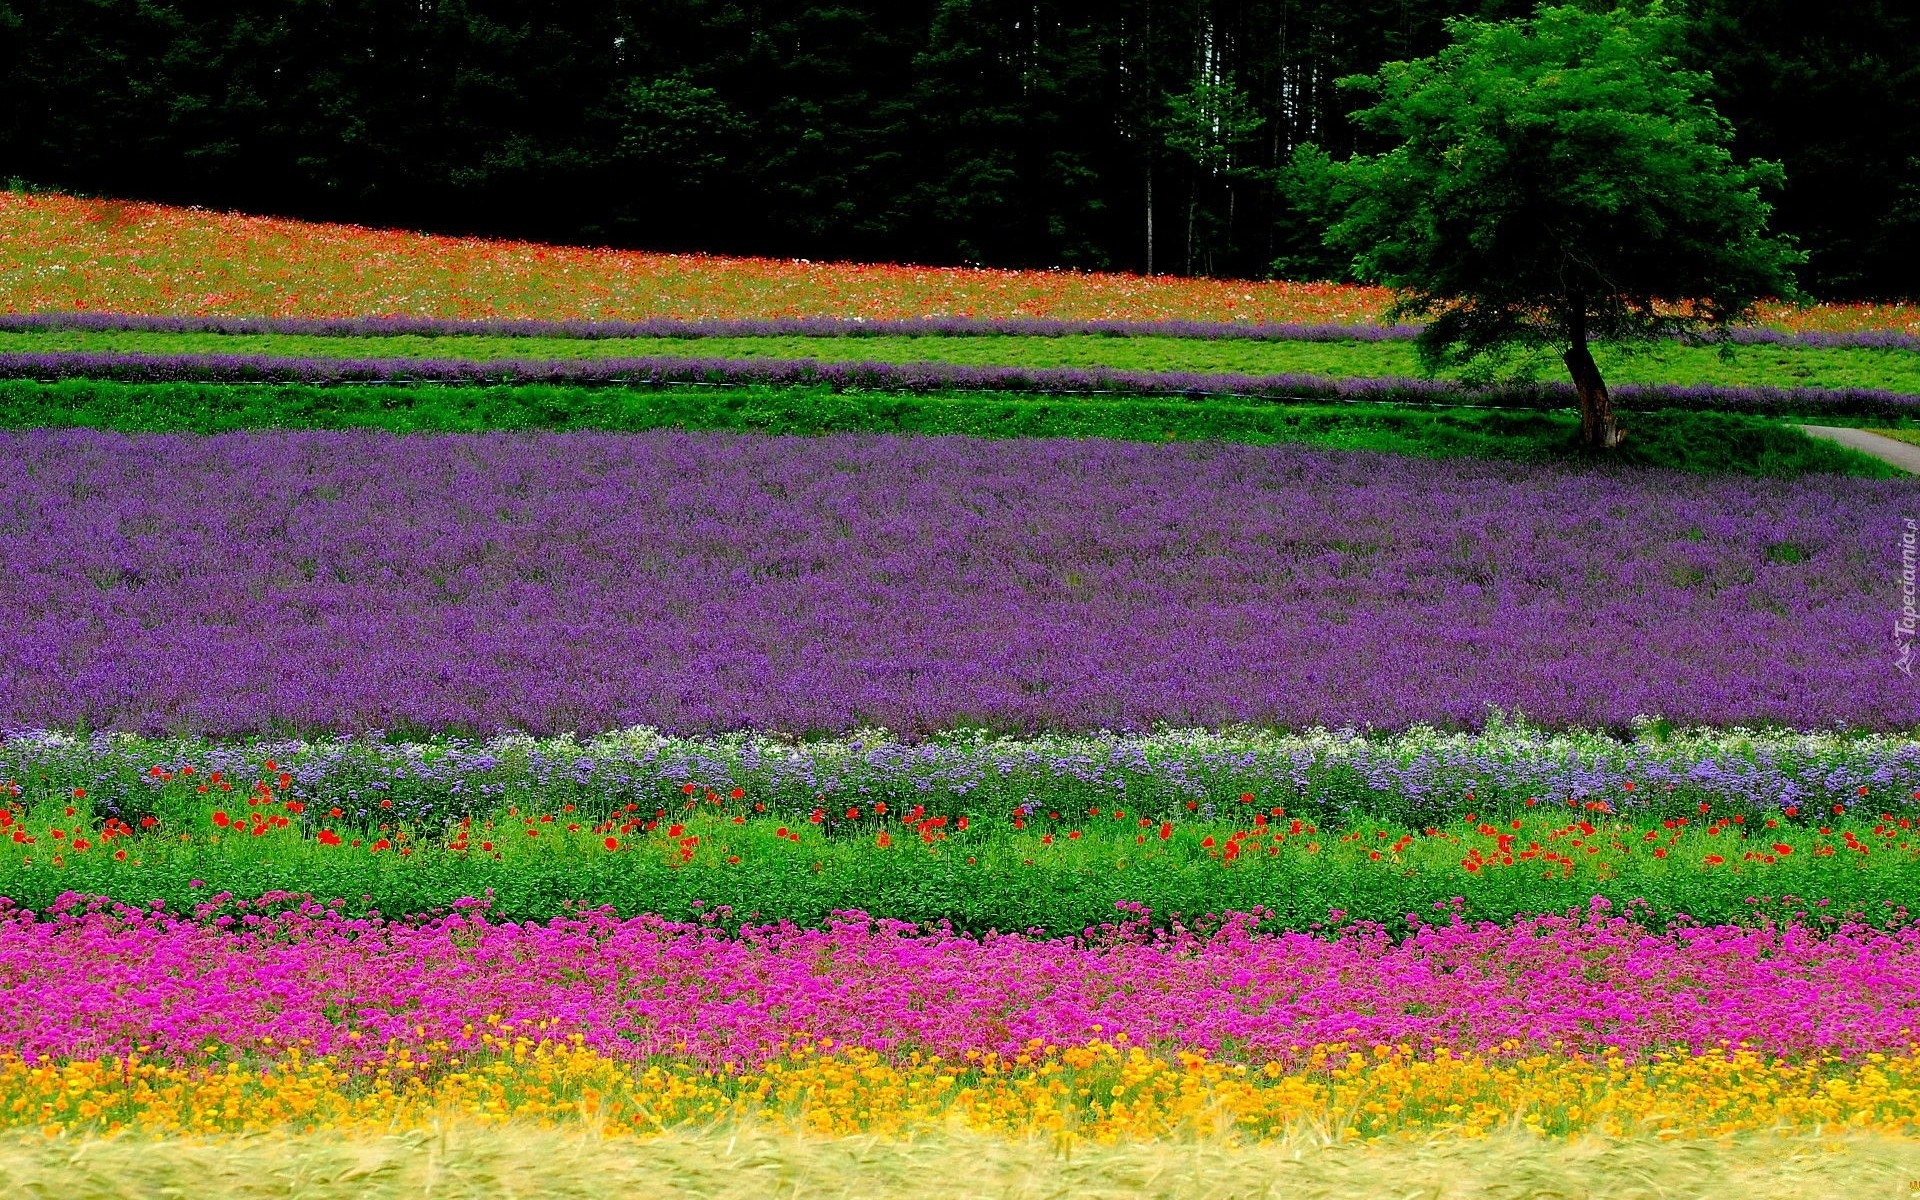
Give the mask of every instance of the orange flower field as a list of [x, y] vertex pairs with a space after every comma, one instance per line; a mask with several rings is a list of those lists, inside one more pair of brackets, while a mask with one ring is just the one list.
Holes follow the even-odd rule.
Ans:
[[1266, 283], [1071, 273], [848, 264], [636, 252], [436, 236], [61, 196], [0, 193], [0, 235], [11, 251], [0, 267], [0, 312], [83, 310], [165, 315], [605, 319], [827, 316], [884, 320], [944, 316], [1136, 320], [1174, 319], [1362, 323], [1374, 320], [1390, 301], [1386, 291], [1331, 284]]
[[[1226, 321], [1360, 324], [1378, 320], [1392, 298], [1384, 289], [1328, 283], [1265, 282], [1062, 272], [851, 264], [650, 253], [435, 236], [126, 202], [0, 192], [0, 237], [9, 249], [0, 263], [0, 312], [87, 311], [155, 315], [580, 319], [837, 317], [875, 319], [939, 317]], [[1791, 331], [1920, 333], [1920, 304], [1823, 305], [1802, 309], [1776, 304], [1762, 308], [1764, 324]]]

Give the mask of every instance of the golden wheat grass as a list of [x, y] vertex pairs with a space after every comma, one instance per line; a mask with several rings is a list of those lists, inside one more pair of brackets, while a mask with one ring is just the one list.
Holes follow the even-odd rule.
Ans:
[[553, 1129], [459, 1124], [405, 1135], [268, 1134], [201, 1138], [47, 1136], [14, 1132], [0, 1138], [0, 1194], [73, 1200], [190, 1197], [212, 1200], [356, 1200], [635, 1197], [699, 1200], [920, 1199], [1040, 1200], [1044, 1198], [1195, 1200], [1271, 1197], [1384, 1197], [1441, 1200], [1546, 1196], [1603, 1200], [1710, 1197], [1763, 1199], [1903, 1196], [1920, 1176], [1920, 1142], [1869, 1135], [1766, 1134], [1721, 1140], [1545, 1139], [1515, 1131], [1484, 1138], [1331, 1145], [1309, 1134], [1255, 1146], [1218, 1141], [1149, 1141], [1060, 1151], [1047, 1142], [947, 1132], [906, 1141], [795, 1136], [752, 1125], [725, 1125], [642, 1140], [610, 1140]]

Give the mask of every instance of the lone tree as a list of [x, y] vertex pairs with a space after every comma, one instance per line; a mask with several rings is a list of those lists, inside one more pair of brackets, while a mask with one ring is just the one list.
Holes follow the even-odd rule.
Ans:
[[[1425, 318], [1417, 349], [1428, 370], [1464, 366], [1531, 347], [1559, 351], [1579, 397], [1583, 443], [1593, 449], [1613, 448], [1623, 435], [1589, 343], [1719, 331], [1748, 317], [1758, 298], [1795, 295], [1790, 268], [1802, 258], [1785, 239], [1768, 235], [1762, 186], [1779, 186], [1784, 174], [1775, 162], [1736, 163], [1728, 148], [1733, 131], [1707, 99], [1708, 77], [1677, 64], [1685, 22], [1656, 0], [1603, 12], [1575, 6], [1541, 7], [1531, 19], [1492, 23], [1463, 19], [1448, 22], [1451, 45], [1433, 58], [1387, 64], [1378, 73], [1339, 81], [1376, 97], [1355, 119], [1395, 149], [1330, 165], [1336, 219], [1326, 237], [1331, 246], [1352, 256], [1357, 275], [1397, 290], [1393, 319]], [[1309, 147], [1300, 163], [1326, 160]]]

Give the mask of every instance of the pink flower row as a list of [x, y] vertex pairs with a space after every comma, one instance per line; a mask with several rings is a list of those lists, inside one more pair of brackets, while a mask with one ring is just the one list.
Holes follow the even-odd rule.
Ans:
[[352, 1060], [373, 1056], [391, 1039], [471, 1044], [488, 1029], [584, 1038], [591, 1047], [627, 1058], [669, 1053], [712, 1063], [765, 1061], [796, 1033], [901, 1053], [1015, 1052], [1033, 1037], [1059, 1043], [1123, 1033], [1137, 1043], [1190, 1047], [1251, 1061], [1286, 1060], [1312, 1042], [1398, 1043], [1500, 1052], [1502, 1045], [1584, 1052], [1615, 1045], [1633, 1057], [1668, 1048], [1744, 1042], [1771, 1055], [1904, 1049], [1920, 1021], [1920, 929], [1847, 926], [1824, 932], [1802, 925], [1690, 927], [1655, 933], [1597, 907], [1583, 917], [1539, 917], [1508, 924], [1432, 924], [1399, 941], [1366, 927], [1329, 937], [1257, 934], [1237, 918], [1209, 933], [1158, 934], [1122, 923], [1073, 941], [929, 932], [853, 914], [825, 928], [763, 927], [732, 935], [711, 926], [592, 913], [535, 924], [493, 923], [477, 905], [434, 920], [400, 923], [346, 918], [315, 904], [269, 913], [266, 901], [214, 919], [75, 902], [56, 914], [0, 913], [0, 1047], [29, 1054], [88, 1056], [136, 1051], [177, 1059], [200, 1055], [210, 1045], [269, 1053], [294, 1041]]

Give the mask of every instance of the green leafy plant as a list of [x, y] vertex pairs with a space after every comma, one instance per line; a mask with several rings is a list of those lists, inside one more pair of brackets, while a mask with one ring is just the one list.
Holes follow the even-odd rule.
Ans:
[[1530, 19], [1494, 23], [1463, 19], [1448, 23], [1452, 44], [1435, 57], [1386, 64], [1376, 75], [1350, 77], [1341, 84], [1376, 97], [1354, 119], [1393, 148], [1332, 164], [1339, 218], [1326, 236], [1352, 256], [1356, 275], [1396, 289], [1395, 317], [1427, 320], [1418, 345], [1430, 370], [1550, 348], [1559, 354], [1580, 397], [1584, 445], [1611, 450], [1623, 436], [1590, 344], [1723, 329], [1749, 315], [1759, 298], [1793, 294], [1791, 270], [1802, 258], [1786, 240], [1766, 233], [1770, 208], [1761, 193], [1785, 178], [1774, 162], [1736, 162], [1729, 148], [1733, 131], [1708, 100], [1709, 78], [1678, 63], [1686, 22], [1655, 0], [1602, 12], [1575, 6], [1543, 7]]
[[[487, 387], [134, 384], [105, 381], [36, 382], [0, 380], [0, 428], [45, 426], [209, 433], [252, 428], [371, 428], [399, 432], [471, 432], [496, 429], [725, 430], [807, 435], [861, 432], [1002, 438], [1065, 437], [1161, 442], [1213, 439], [1258, 444], [1287, 443], [1435, 457], [1466, 456], [1523, 461], [1553, 461], [1574, 454], [1579, 424], [1571, 413], [1495, 408], [1416, 408], [1382, 403], [1296, 404], [953, 393], [932, 395], [832, 391], [821, 388], [668, 389], [590, 388], [539, 384]], [[1811, 438], [1784, 421], [1738, 414], [1659, 409], [1640, 416], [1641, 435], [1621, 457], [1622, 463], [1696, 471], [1789, 477], [1816, 472], [1891, 479], [1898, 469], [1830, 441]]]

